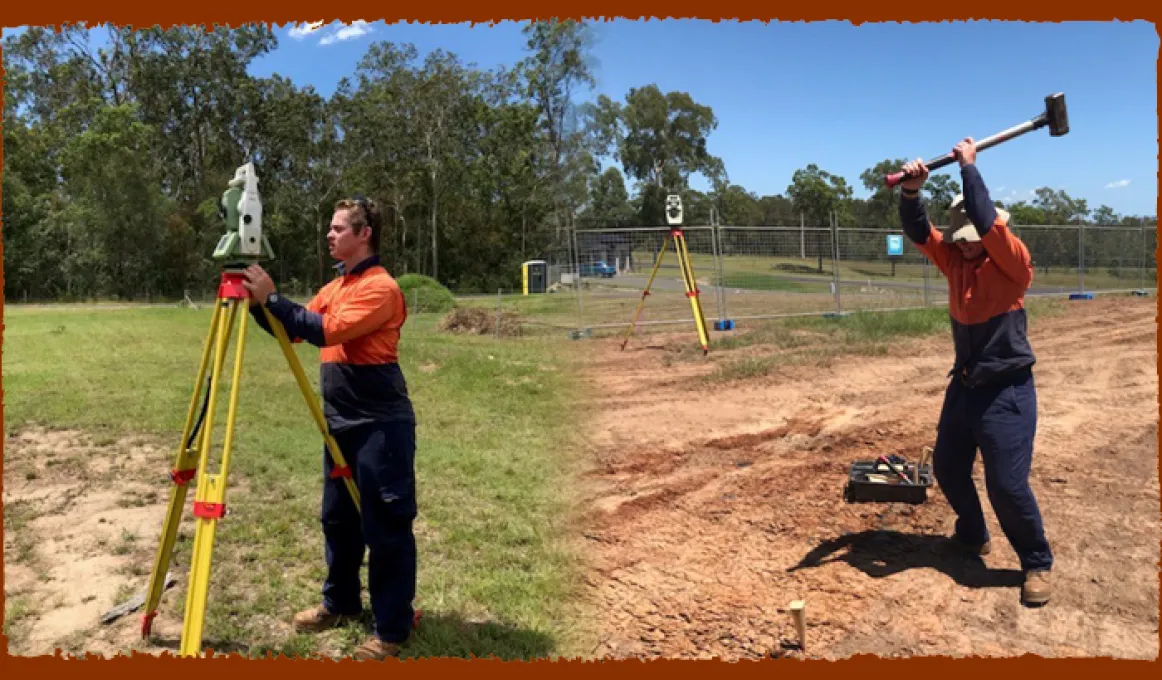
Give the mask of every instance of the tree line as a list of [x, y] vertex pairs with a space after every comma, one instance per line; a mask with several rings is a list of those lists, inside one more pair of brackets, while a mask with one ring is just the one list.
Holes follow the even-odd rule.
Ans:
[[[630, 89], [620, 101], [602, 94], [593, 102], [578, 102], [580, 90], [596, 85], [589, 58], [592, 36], [583, 23], [535, 22], [524, 28], [526, 56], [515, 64], [484, 70], [443, 49], [421, 57], [414, 45], [375, 41], [328, 98], [283, 76], [255, 77], [247, 72], [254, 60], [277, 49], [278, 41], [269, 26], [148, 28], [108, 27], [108, 44], [94, 49], [84, 27], [34, 28], [2, 42], [5, 77], [2, 194], [5, 295], [8, 300], [169, 299], [215, 287], [218, 269], [209, 256], [223, 230], [217, 203], [236, 166], [254, 162], [264, 203], [264, 228], [278, 256], [268, 266], [280, 286], [306, 293], [334, 276], [324, 240], [335, 200], [354, 193], [370, 195], [383, 206], [382, 255], [392, 272], [428, 274], [459, 293], [519, 287], [521, 261], [568, 249], [572, 228], [662, 225], [665, 194], [682, 193], [687, 223], [758, 226], [841, 225], [885, 229], [898, 228], [894, 193], [882, 187], [882, 175], [900, 168], [904, 159], [885, 159], [859, 176], [871, 196], [857, 200], [847, 179], [810, 164], [796, 171], [783, 194], [762, 197], [730, 181], [725, 164], [707, 150], [718, 123], [713, 110], [682, 91], [664, 92], [653, 84]], [[1032, 202], [1006, 206], [1021, 224], [1156, 223], [1156, 217], [1120, 216], [1104, 205], [1092, 211], [1084, 200], [1043, 187]], [[948, 175], [934, 175], [925, 190], [935, 221], [960, 186]], [[709, 192], [689, 188], [694, 174], [706, 178]]]

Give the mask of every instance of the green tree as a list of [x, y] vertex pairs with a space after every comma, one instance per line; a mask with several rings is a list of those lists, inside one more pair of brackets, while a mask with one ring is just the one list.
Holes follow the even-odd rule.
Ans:
[[697, 103], [687, 92], [663, 93], [655, 84], [643, 87], [630, 89], [623, 105], [601, 94], [591, 115], [596, 147], [602, 152], [609, 153], [620, 163], [626, 174], [641, 185], [639, 193], [640, 217], [643, 224], [661, 224], [665, 197], [668, 193], [682, 193], [687, 188], [691, 174], [699, 173], [713, 181], [725, 175], [722, 160], [707, 152], [707, 139], [718, 123], [711, 108]]
[[589, 204], [585, 212], [585, 222], [592, 227], [621, 227], [629, 225], [634, 216], [622, 173], [615, 167], [610, 167], [593, 179], [590, 185]]

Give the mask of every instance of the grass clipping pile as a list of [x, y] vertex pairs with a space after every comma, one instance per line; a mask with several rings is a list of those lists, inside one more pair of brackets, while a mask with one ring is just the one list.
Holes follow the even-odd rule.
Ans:
[[497, 329], [499, 325], [499, 335], [509, 337], [522, 335], [522, 321], [520, 316], [517, 312], [503, 311], [499, 312], [482, 308], [466, 307], [458, 307], [453, 309], [441, 319], [437, 327], [440, 332], [445, 332], [464, 335], [498, 335]]

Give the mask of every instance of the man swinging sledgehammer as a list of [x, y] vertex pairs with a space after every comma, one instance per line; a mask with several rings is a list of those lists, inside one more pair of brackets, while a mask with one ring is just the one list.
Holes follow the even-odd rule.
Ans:
[[964, 191], [951, 205], [949, 231], [941, 234], [929, 221], [918, 192], [928, 177], [928, 168], [918, 159], [905, 165], [899, 212], [905, 234], [947, 278], [955, 360], [938, 425], [933, 464], [939, 486], [959, 519], [947, 546], [959, 554], [986, 555], [992, 548], [972, 473], [977, 451], [981, 453], [989, 499], [1002, 529], [1018, 556], [1025, 579], [1021, 597], [1029, 605], [1047, 604], [1051, 593], [1049, 577], [1053, 562], [1037, 502], [1028, 483], [1037, 421], [1037, 399], [1032, 370], [1036, 360], [1027, 337], [1024, 296], [1034, 276], [1030, 255], [1024, 243], [1009, 229], [1009, 214], [994, 207], [976, 164], [976, 146], [970, 137], [956, 145], [954, 152], [961, 169]]

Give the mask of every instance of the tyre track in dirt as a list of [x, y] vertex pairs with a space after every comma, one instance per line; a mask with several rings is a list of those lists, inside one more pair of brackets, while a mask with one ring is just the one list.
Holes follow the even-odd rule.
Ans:
[[[941, 559], [931, 551], [936, 538], [950, 533], [954, 517], [937, 489], [921, 506], [845, 504], [840, 495], [850, 461], [883, 453], [913, 458], [932, 442], [952, 351], [944, 336], [900, 343], [887, 356], [836, 358], [826, 366], [780, 366], [770, 376], [710, 386], [697, 381], [740, 350], [715, 351], [704, 361], [662, 363], [667, 340], [650, 342], [651, 348], [619, 351], [619, 343], [600, 348], [588, 377], [598, 398], [591, 411], [593, 458], [587, 489], [585, 547], [594, 567], [588, 585], [591, 602], [604, 617], [595, 654], [600, 657], [756, 658], [783, 651], [795, 637], [786, 606], [795, 598], [808, 601], [808, 655], [832, 659], [865, 652], [882, 655], [1105, 655], [1148, 659], [1157, 655], [1158, 571], [1157, 391], [1155, 302], [1129, 299], [1098, 299], [1031, 325], [1031, 340], [1038, 357], [1039, 426], [1032, 481], [1057, 558], [1055, 600], [1045, 609], [1026, 609], [1019, 604], [1019, 566], [988, 507], [980, 465], [975, 474], [996, 548], [982, 565]], [[686, 342], [686, 335], [675, 333], [668, 342]]]

